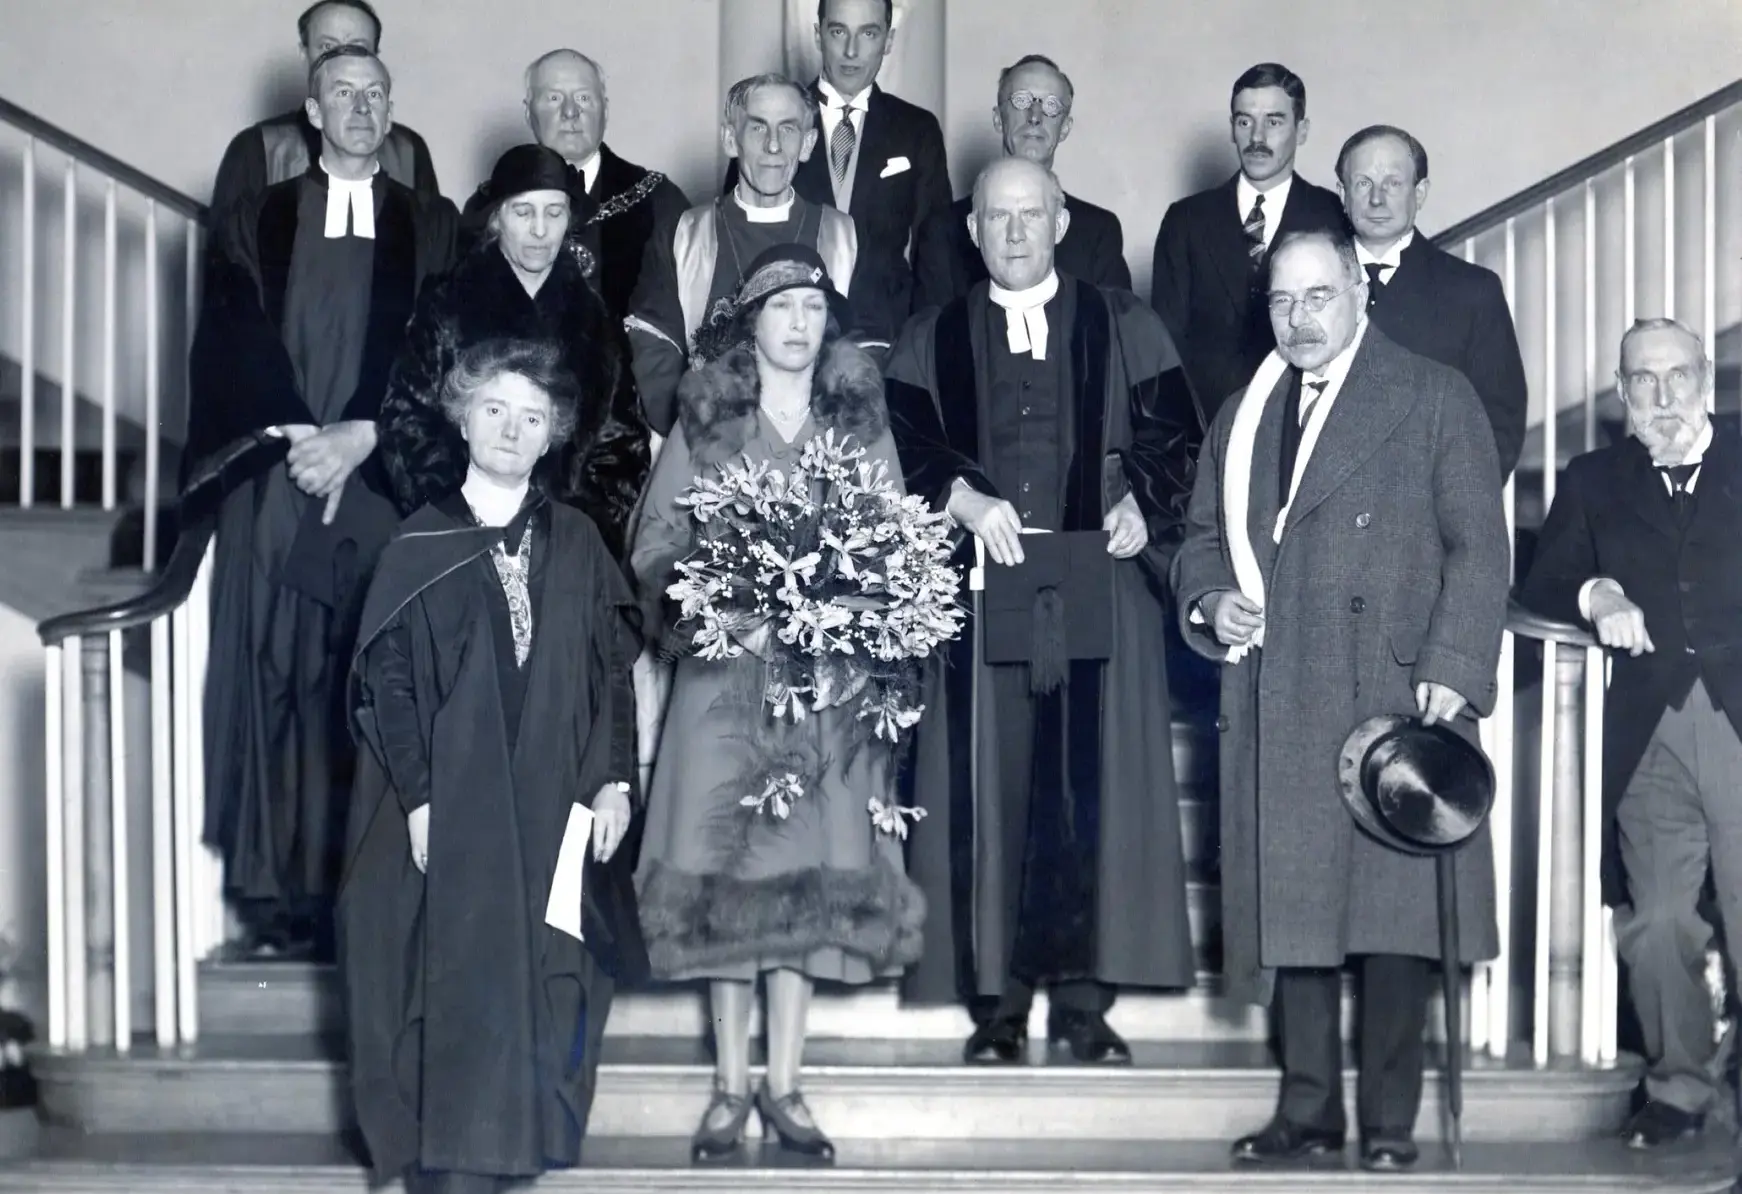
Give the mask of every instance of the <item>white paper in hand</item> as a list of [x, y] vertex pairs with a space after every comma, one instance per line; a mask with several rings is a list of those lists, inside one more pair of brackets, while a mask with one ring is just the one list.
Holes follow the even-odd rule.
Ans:
[[592, 849], [593, 812], [584, 805], [577, 803], [572, 806], [552, 880], [545, 918], [547, 924], [579, 940], [584, 940], [582, 929], [582, 902], [583, 880], [586, 860]]

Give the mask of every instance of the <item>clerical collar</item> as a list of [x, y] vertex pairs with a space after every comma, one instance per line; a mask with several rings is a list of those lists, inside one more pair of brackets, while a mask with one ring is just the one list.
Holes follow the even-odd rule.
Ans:
[[773, 206], [759, 207], [745, 203], [739, 187], [734, 187], [733, 200], [743, 212], [747, 221], [754, 224], [765, 223], [769, 224], [785, 222], [789, 219], [796, 197], [795, 189], [789, 186], [781, 202]]
[[831, 108], [855, 110], [868, 113], [868, 103], [872, 88], [868, 86], [851, 98], [844, 97], [834, 85], [825, 77], [819, 77], [818, 86], [826, 105]]
[[1394, 269], [1400, 265], [1401, 254], [1413, 243], [1415, 230], [1413, 227], [1391, 245], [1381, 254], [1374, 254], [1357, 240], [1356, 245], [1356, 253], [1359, 264], [1364, 267], [1370, 264], [1376, 264], [1385, 269]]
[[593, 154], [579, 164], [570, 163], [571, 167], [582, 175], [584, 191], [590, 193], [595, 185], [600, 170], [601, 160], [601, 152], [597, 148]]
[[357, 181], [336, 177], [327, 166], [323, 154], [318, 163], [327, 179], [327, 199], [324, 236], [329, 239], [343, 239], [348, 233], [362, 239], [374, 239], [376, 234], [373, 189], [374, 175], [380, 171], [379, 161], [375, 162], [369, 176]]
[[1020, 291], [1012, 291], [990, 281], [988, 295], [991, 302], [1005, 309], [1009, 350], [1015, 355], [1030, 354], [1037, 361], [1045, 361], [1049, 330], [1044, 307], [1057, 294], [1059, 285], [1056, 271], [1051, 271], [1040, 283]]

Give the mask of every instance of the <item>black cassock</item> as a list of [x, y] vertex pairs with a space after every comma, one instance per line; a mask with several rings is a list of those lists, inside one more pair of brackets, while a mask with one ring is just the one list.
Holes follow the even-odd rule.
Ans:
[[[592, 1098], [598, 1050], [615, 984], [646, 976], [627, 850], [603, 865], [586, 861], [582, 943], [544, 923], [551, 882], [572, 804], [589, 804], [604, 783], [636, 780], [631, 666], [638, 647], [632, 591], [589, 518], [565, 506], [537, 499], [506, 530], [479, 528], [458, 496], [412, 514], [383, 553], [365, 605], [352, 686], [359, 774], [338, 917], [354, 1102], [376, 1175], [389, 1179], [408, 1167], [521, 1177], [576, 1163]], [[490, 553], [494, 543], [513, 555], [531, 521], [531, 641], [524, 665], [516, 665], [508, 601]], [[430, 808], [427, 873], [417, 871], [410, 854], [406, 812], [427, 802]]]
[[[213, 560], [211, 638], [205, 697], [205, 839], [223, 853], [227, 894], [283, 910], [318, 911], [335, 887], [351, 755], [339, 697], [362, 586], [397, 519], [376, 456], [349, 478], [335, 521], [322, 525], [323, 504], [297, 491], [281, 461], [240, 482], [223, 502]], [[272, 426], [375, 419], [421, 283], [451, 265], [457, 216], [445, 199], [431, 202], [379, 172], [374, 183], [375, 238], [324, 236], [327, 178], [318, 167], [242, 203], [219, 232], [191, 357], [187, 471], [234, 439]]]

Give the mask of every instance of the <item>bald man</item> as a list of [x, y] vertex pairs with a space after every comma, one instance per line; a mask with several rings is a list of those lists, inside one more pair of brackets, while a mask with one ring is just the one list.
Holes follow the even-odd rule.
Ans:
[[[575, 49], [562, 48], [548, 52], [529, 65], [525, 73], [524, 111], [536, 142], [561, 154], [571, 169], [570, 191], [576, 217], [570, 233], [585, 246], [596, 268], [594, 279], [615, 319], [621, 322], [628, 312], [647, 244], [658, 227], [670, 228], [689, 206], [686, 195], [662, 173], [641, 167], [615, 154], [604, 140], [610, 110], [606, 81], [600, 64]], [[476, 197], [468, 205], [468, 212], [482, 202]]]
[[[908, 487], [973, 532], [960, 563], [975, 564], [973, 541], [985, 547], [987, 618], [1001, 589], [1009, 601], [1009, 567], [1068, 540], [1089, 556], [1059, 568], [1059, 575], [1102, 570], [1106, 587], [1075, 607], [1072, 585], [1057, 581], [1017, 600], [1017, 652], [996, 651], [991, 622], [968, 627], [929, 675], [912, 776], [914, 794], [930, 815], [911, 843], [910, 865], [933, 910], [908, 994], [922, 1001], [967, 1001], [978, 1026], [964, 1050], [971, 1064], [1017, 1064], [1024, 1060], [1033, 993], [1048, 988], [1047, 1041], [1081, 1064], [1129, 1063], [1131, 1051], [1105, 1019], [1117, 986], [1187, 988], [1194, 974], [1171, 747], [1169, 706], [1160, 589], [1171, 545], [1179, 540], [1200, 419], [1177, 355], [1159, 317], [1127, 291], [1100, 287], [1055, 271], [1053, 252], [1071, 223], [1062, 190], [1050, 169], [1013, 156], [989, 165], [974, 186], [970, 232], [989, 276], [963, 296], [910, 320], [887, 363], [887, 407]], [[1112, 626], [1111, 655], [1059, 641], [1065, 624]]]

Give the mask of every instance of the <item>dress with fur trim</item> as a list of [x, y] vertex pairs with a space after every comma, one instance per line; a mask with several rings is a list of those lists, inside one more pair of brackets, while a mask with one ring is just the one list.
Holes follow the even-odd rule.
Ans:
[[[900, 970], [919, 957], [924, 898], [906, 874], [900, 841], [875, 831], [866, 805], [872, 796], [893, 800], [894, 778], [881, 751], [859, 752], [848, 761], [852, 711], [833, 709], [807, 719], [820, 756], [829, 761], [817, 783], [782, 821], [741, 807], [734, 779], [750, 755], [750, 719], [767, 716], [759, 700], [761, 663], [752, 657], [710, 662], [691, 655], [678, 660], [653, 773], [637, 880], [641, 921], [653, 972], [662, 979], [750, 979], [763, 970], [788, 967], [829, 982], [864, 983]], [[880, 372], [868, 356], [845, 340], [827, 346], [816, 370], [812, 414], [789, 442], [760, 414], [756, 368], [750, 349], [741, 348], [686, 376], [679, 390], [679, 422], [654, 465], [632, 550], [632, 565], [646, 602], [657, 602], [693, 541], [693, 523], [675, 499], [704, 472], [741, 457], [790, 469], [809, 438], [830, 429], [854, 437], [899, 480], [901, 474], [886, 416]]]

